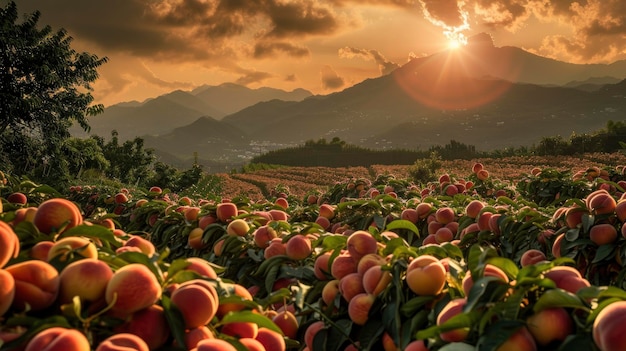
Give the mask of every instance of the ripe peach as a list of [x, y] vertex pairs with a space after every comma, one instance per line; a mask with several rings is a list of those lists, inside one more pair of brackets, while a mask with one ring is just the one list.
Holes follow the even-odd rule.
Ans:
[[356, 272], [354, 272], [346, 275], [339, 280], [339, 290], [344, 299], [349, 302], [355, 295], [365, 292], [362, 280], [362, 276]]
[[[219, 295], [224, 297], [229, 296], [238, 296], [242, 302], [254, 300], [251, 294], [244, 286], [237, 283], [222, 283], [221, 286], [226, 292], [226, 295]], [[220, 300], [219, 302], [219, 306], [217, 311], [217, 315], [220, 319], [229, 312], [234, 311], [239, 311], [246, 308], [245, 303], [233, 302], [224, 302]]]
[[311, 242], [306, 236], [297, 234], [289, 238], [285, 246], [286, 254], [290, 259], [299, 261], [304, 259], [311, 255], [312, 251]]
[[617, 202], [615, 210], [615, 212], [619, 221], [623, 223], [626, 222], [626, 197], [625, 199], [621, 199]]
[[483, 164], [479, 162], [477, 162], [473, 164], [472, 168], [472, 172], [476, 174], [477, 173], [484, 168]]
[[332, 252], [328, 251], [323, 253], [322, 253], [317, 256], [314, 262], [314, 273], [316, 278], [320, 280], [328, 280], [331, 275], [330, 274], [331, 269], [330, 268], [330, 259], [332, 255]]
[[283, 334], [287, 337], [291, 339], [296, 339], [297, 335], [298, 335], [299, 323], [297, 318], [293, 312], [286, 310], [284, 310], [277, 313], [278, 314], [271, 319], [281, 330]]
[[126, 316], [152, 305], [161, 297], [162, 290], [156, 276], [145, 265], [137, 263], [130, 263], [115, 271], [108, 284], [105, 293], [105, 299], [108, 304], [115, 302], [111, 310], [115, 315]]
[[187, 245], [191, 248], [195, 250], [201, 250], [207, 247], [207, 244], [203, 243], [202, 240], [204, 234], [204, 230], [200, 227], [196, 227], [189, 232], [187, 240]]
[[426, 202], [422, 202], [416, 206], [416, 210], [418, 214], [418, 218], [420, 219], [424, 219], [428, 217], [431, 213], [433, 209], [433, 208], [432, 204]]
[[113, 274], [112, 269], [103, 261], [91, 258], [86, 258], [71, 263], [62, 270], [59, 276], [60, 280], [60, 286], [58, 299], [62, 304], [71, 302], [74, 296], [78, 296], [83, 301], [94, 302], [104, 297], [107, 285]]
[[206, 280], [198, 279], [193, 279], [183, 283], [175, 289], [171, 296], [172, 304], [176, 306], [182, 315], [187, 328], [193, 328], [208, 324], [213, 318], [216, 315], [219, 303], [219, 297], [217, 291], [213, 285]]
[[427, 224], [427, 230], [428, 234], [430, 234], [434, 235], [437, 231], [438, 230], [444, 227], [444, 224], [439, 222], [435, 220], [432, 221]]
[[25, 205], [27, 202], [27, 196], [23, 193], [19, 192], [15, 192], [10, 194], [9, 194], [6, 199], [9, 203], [14, 204], [21, 205]]
[[118, 326], [113, 330], [117, 333], [128, 333], [136, 335], [146, 342], [150, 350], [156, 350], [165, 344], [170, 334], [170, 328], [165, 316], [163, 307], [154, 303], [153, 305], [135, 312], [122, 324]]
[[334, 279], [327, 282], [322, 290], [322, 299], [327, 306], [329, 306], [333, 304], [338, 293], [339, 295], [340, 293], [339, 289], [340, 281], [341, 280], [335, 279]]
[[192, 351], [238, 351], [233, 345], [223, 339], [211, 338], [209, 339], [205, 339], [198, 342], [197, 347]]
[[229, 222], [227, 226], [227, 233], [230, 235], [235, 236], [239, 236], [241, 237], [246, 236], [250, 228], [249, 224], [243, 219], [238, 218], [240, 219], [235, 219]]
[[122, 350], [127, 351], [151, 351], [146, 343], [146, 342], [139, 337], [133, 334], [125, 333], [118, 333], [120, 334], [115, 334], [107, 338], [100, 343], [96, 349], [96, 351], [118, 351]]
[[324, 217], [330, 220], [332, 220], [335, 216], [335, 208], [334, 206], [330, 204], [324, 203], [319, 206], [319, 216]]
[[[453, 317], [461, 313], [462, 313], [463, 309], [467, 302], [467, 298], [457, 298], [448, 302], [439, 313], [437, 316], [436, 324], [440, 326]], [[463, 328], [460, 328], [440, 333], [440, 336], [441, 339], [447, 342], [459, 342], [464, 341], [467, 337], [469, 333], [470, 329], [467, 327]]]
[[495, 351], [537, 351], [537, 346], [535, 341], [533, 337], [525, 326], [522, 326], [503, 343]]
[[264, 346], [265, 350], [280, 351], [286, 351], [286, 343], [284, 337], [279, 333], [273, 330], [269, 329], [265, 327], [260, 327], [256, 340], [260, 342]]
[[561, 251], [562, 241], [565, 240], [565, 233], [560, 233], [555, 239], [552, 245], [551, 252], [554, 257], [557, 258], [561, 257]]
[[231, 202], [221, 202], [216, 207], [216, 214], [219, 221], [224, 223], [228, 222], [238, 215], [238, 209], [236, 204]]
[[26, 346], [25, 351], [90, 351], [90, 345], [86, 336], [76, 329], [71, 329], [60, 327], [50, 327], [52, 328], [45, 329], [38, 333], [30, 340]]
[[520, 261], [520, 265], [523, 267], [541, 262], [547, 260], [547, 258], [544, 252], [540, 250], [536, 249], [529, 249], [522, 254]]
[[429, 351], [425, 344], [424, 340], [414, 340], [408, 344], [404, 350], [405, 351]]
[[382, 266], [376, 265], [366, 270], [362, 277], [362, 284], [365, 291], [366, 292], [375, 296], [379, 295], [390, 283], [392, 279], [392, 276], [390, 272], [382, 269]]
[[286, 211], [276, 209], [272, 209], [268, 211], [271, 216], [272, 220], [279, 221], [287, 221], [289, 217], [289, 216]]
[[477, 172], [476, 173], [477, 179], [484, 181], [488, 179], [489, 177], [489, 173], [487, 170], [483, 169], [482, 169]]
[[353, 297], [350, 301], [348, 305], [348, 314], [350, 318], [355, 324], [360, 325], [364, 325], [367, 321], [369, 317], [369, 312], [376, 298], [374, 295], [366, 293], [360, 293]]
[[609, 214], [614, 212], [616, 207], [616, 201], [607, 190], [596, 190], [587, 196], [585, 200], [587, 210], [591, 213], [595, 215]]
[[485, 203], [483, 201], [477, 200], [472, 200], [465, 208], [465, 215], [471, 218], [477, 218], [480, 213], [481, 210], [485, 207]]
[[258, 334], [259, 327], [256, 323], [246, 322], [231, 322], [223, 325], [220, 330], [221, 333], [227, 335], [232, 336], [238, 338], [255, 338]]
[[376, 253], [378, 250], [378, 243], [375, 237], [368, 232], [363, 230], [357, 230], [351, 234], [348, 238], [346, 243], [348, 251], [354, 259], [358, 261], [364, 256], [371, 253]]
[[442, 207], [438, 209], [437, 209], [435, 213], [435, 217], [436, 221], [445, 225], [446, 224], [455, 220], [456, 219], [456, 215], [453, 209], [449, 207]]
[[12, 305], [15, 294], [15, 281], [12, 275], [8, 272], [0, 268], [0, 317], [6, 313]]
[[138, 235], [131, 235], [129, 239], [125, 242], [124, 246], [138, 247], [142, 253], [150, 257], [155, 254], [156, 250], [154, 244], [150, 241]]
[[446, 227], [442, 227], [437, 230], [434, 235], [435, 235], [435, 240], [439, 243], [449, 242], [453, 240], [454, 239], [454, 235], [452, 231], [448, 228]]
[[480, 213], [476, 220], [476, 222], [478, 225], [479, 230], [483, 231], [484, 230], [491, 230], [489, 224], [489, 222], [494, 213], [485, 211]]
[[412, 208], [405, 208], [401, 213], [400, 218], [404, 220], [407, 220], [413, 223], [416, 223], [419, 219], [418, 213], [416, 209]]
[[[509, 282], [509, 278], [503, 270], [498, 267], [491, 264], [486, 264], [483, 273], [483, 277], [495, 277], [507, 283]], [[474, 282], [470, 271], [468, 271], [462, 280], [462, 287], [464, 291], [466, 297], [469, 296], [470, 291], [473, 286]]]
[[271, 240], [278, 236], [274, 228], [267, 225], [263, 225], [254, 230], [253, 235], [253, 239], [256, 245], [260, 248], [264, 249], [268, 247]]
[[289, 203], [287, 199], [282, 197], [278, 197], [275, 201], [274, 204], [277, 206], [281, 207], [282, 209], [286, 209], [289, 207]]
[[544, 276], [549, 279], [553, 280], [557, 288], [560, 288], [567, 291], [575, 294], [579, 289], [590, 286], [590, 282], [582, 276], [580, 272], [576, 268], [568, 266], [555, 266], [544, 272]]
[[187, 350], [191, 350], [196, 348], [199, 342], [205, 339], [211, 339], [215, 338], [214, 333], [206, 326], [200, 326], [202, 327], [192, 328], [185, 331], [184, 340], [185, 346]]
[[190, 264], [184, 269], [192, 271], [197, 272], [200, 276], [212, 279], [217, 279], [218, 275], [212, 265], [206, 260], [200, 257], [188, 257], [184, 260]]
[[[589, 233], [590, 240], [597, 245], [602, 245], [609, 244], [613, 242], [617, 239], [618, 233], [616, 228], [612, 224], [604, 223], [599, 223], [601, 224], [596, 224], [591, 227]], [[599, 194], [595, 197], [600, 196]]]
[[367, 270], [372, 267], [375, 266], [383, 265], [387, 263], [386, 259], [377, 253], [371, 253], [373, 254], [368, 254], [362, 257], [359, 261], [357, 265], [357, 272], [363, 276]]
[[349, 252], [343, 252], [334, 258], [331, 264], [331, 275], [336, 279], [340, 279], [350, 273], [357, 272], [357, 260], [355, 260]]
[[565, 212], [565, 220], [567, 227], [572, 228], [577, 228], [582, 222], [582, 217], [583, 215], [588, 213], [588, 212], [585, 208], [575, 207], [569, 207]]
[[304, 342], [306, 346], [309, 350], [313, 350], [313, 344], [315, 337], [320, 330], [326, 327], [323, 321], [319, 320], [318, 321], [312, 322], [306, 329], [304, 335]]
[[61, 233], [66, 230], [81, 224], [83, 220], [80, 210], [76, 204], [64, 198], [52, 198], [41, 203], [38, 207], [34, 217], [33, 222], [40, 232], [48, 234], [55, 233]]
[[11, 226], [0, 220], [0, 268], [4, 267], [12, 258], [17, 258], [19, 254], [20, 250], [20, 242], [18, 237], [11, 227]]
[[436, 257], [429, 255], [422, 255], [412, 260], [407, 268], [406, 279], [407, 284], [412, 291], [418, 295], [438, 295], [444, 288], [446, 280], [446, 271], [444, 266]]
[[273, 238], [270, 242], [268, 246], [264, 251], [264, 258], [267, 259], [279, 255], [286, 255], [286, 246], [282, 241], [282, 239], [277, 237], [278, 238]]
[[547, 346], [552, 343], [557, 342], [562, 342], [566, 337], [574, 332], [574, 323], [568, 312], [563, 308], [548, 308], [535, 313], [527, 318], [526, 323], [528, 329], [533, 336], [536, 342], [541, 346]]
[[592, 332], [593, 340], [600, 350], [605, 351], [614, 351], [626, 349], [626, 334], [624, 331], [624, 323], [626, 323], [626, 301], [616, 301], [603, 308], [597, 315], [593, 323]]
[[74, 254], [78, 257], [98, 259], [98, 252], [95, 244], [88, 239], [83, 237], [69, 236], [70, 237], [65, 237], [58, 240], [52, 245], [49, 251], [47, 260], [50, 262], [54, 259], [58, 259], [62, 262], [68, 261]]
[[29, 206], [31, 207], [24, 207], [16, 209], [14, 213], [15, 215], [14, 219], [11, 221], [11, 225], [14, 227], [18, 225], [19, 223], [24, 222], [28, 222], [32, 223], [34, 219], [35, 215], [37, 211], [37, 207]]
[[58, 296], [60, 281], [58, 272], [54, 267], [46, 262], [37, 260], [28, 260], [6, 267], [5, 270], [13, 276], [15, 283], [15, 295], [13, 300], [12, 307], [19, 310], [25, 310], [27, 303], [32, 311], [37, 311], [42, 310], [52, 305]]

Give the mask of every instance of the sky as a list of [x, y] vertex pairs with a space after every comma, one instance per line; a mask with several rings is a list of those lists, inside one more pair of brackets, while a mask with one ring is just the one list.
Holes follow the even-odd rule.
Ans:
[[[99, 79], [92, 84], [95, 101], [106, 106], [125, 101], [142, 101], [177, 89], [189, 90], [202, 85], [217, 85], [228, 82], [244, 85], [250, 88], [271, 87], [287, 90], [302, 88], [321, 95], [343, 90], [366, 79], [379, 77], [417, 57], [425, 56], [463, 44], [471, 36], [482, 32], [490, 34], [496, 47], [516, 46], [536, 54], [572, 63], [609, 63], [626, 58], [626, 0], [283, 0], [15, 0], [19, 13], [26, 15], [38, 10], [41, 14], [39, 24], [51, 26], [54, 30], [65, 29], [73, 39], [71, 46], [77, 51], [90, 53], [110, 60], [98, 69]], [[0, 6], [5, 7], [9, 0], [0, 0]]]

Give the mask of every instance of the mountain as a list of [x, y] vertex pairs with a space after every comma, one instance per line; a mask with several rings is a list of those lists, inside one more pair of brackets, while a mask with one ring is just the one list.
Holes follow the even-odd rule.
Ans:
[[[451, 140], [473, 145], [479, 150], [491, 150], [509, 147], [531, 146], [545, 137], [593, 132], [604, 128], [609, 120], [622, 120], [626, 105], [626, 61], [619, 61], [609, 65], [577, 65], [544, 58], [515, 47], [495, 47], [489, 36], [481, 34], [471, 39], [465, 48], [414, 59], [388, 75], [365, 80], [342, 91], [322, 96], [313, 96], [305, 91], [296, 90], [290, 93], [268, 88], [254, 90], [231, 84], [200, 87], [190, 92], [175, 92], [144, 102], [141, 106], [125, 107], [125, 120], [143, 120], [134, 130], [145, 139], [147, 146], [157, 149], [163, 156], [191, 160], [195, 151], [200, 159], [239, 165], [262, 152], [302, 144], [309, 140], [340, 138], [348, 143], [375, 149], [402, 148], [423, 150], [435, 145], [445, 145]], [[219, 111], [234, 111], [220, 119], [207, 112], [209, 108]], [[143, 112], [147, 106], [161, 103], [161, 111], [151, 110], [152, 115]], [[148, 127], [155, 129], [159, 123], [163, 124], [158, 132], [150, 132]]]
[[[276, 99], [298, 101], [312, 95], [309, 91], [302, 89], [297, 89], [290, 92], [278, 89], [270, 88], [251, 89], [240, 85], [226, 83], [218, 86], [202, 86], [189, 92], [177, 90], [143, 102], [134, 101], [121, 103], [105, 108], [104, 113], [90, 118], [91, 134], [109, 137], [113, 128], [118, 131], [120, 140], [124, 141], [141, 135], [157, 135], [169, 132], [173, 129], [187, 125], [204, 116], [208, 116], [219, 119], [240, 109], [259, 102]], [[71, 131], [73, 135], [83, 137], [88, 135], [75, 125]]]

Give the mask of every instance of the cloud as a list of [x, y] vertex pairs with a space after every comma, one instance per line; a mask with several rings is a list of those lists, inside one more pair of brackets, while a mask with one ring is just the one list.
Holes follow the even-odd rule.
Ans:
[[254, 50], [253, 56], [258, 59], [263, 58], [274, 57], [279, 52], [285, 53], [287, 55], [293, 57], [305, 57], [310, 56], [310, 52], [308, 48], [300, 46], [285, 42], [260, 42], [255, 45]]
[[366, 60], [370, 60], [374, 61], [378, 65], [381, 75], [387, 75], [400, 66], [400, 65], [393, 62], [387, 60], [381, 53], [376, 50], [370, 50], [348, 47], [343, 48], [339, 49], [339, 57], [344, 58], [360, 58]]
[[246, 86], [255, 83], [261, 83], [265, 80], [273, 77], [274, 75], [270, 73], [265, 72], [253, 71], [248, 71], [248, 72], [239, 78], [235, 81], [238, 84]]
[[335, 90], [340, 88], [344, 86], [346, 81], [342, 78], [334, 71], [330, 65], [325, 65], [327, 66], [322, 67], [321, 74], [322, 88], [329, 90]]

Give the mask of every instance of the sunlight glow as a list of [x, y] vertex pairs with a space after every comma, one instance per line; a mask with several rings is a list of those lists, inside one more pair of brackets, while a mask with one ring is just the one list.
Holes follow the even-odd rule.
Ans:
[[455, 50], [459, 48], [463, 45], [460, 41], [455, 39], [450, 39], [448, 43], [448, 49], [453, 50]]

